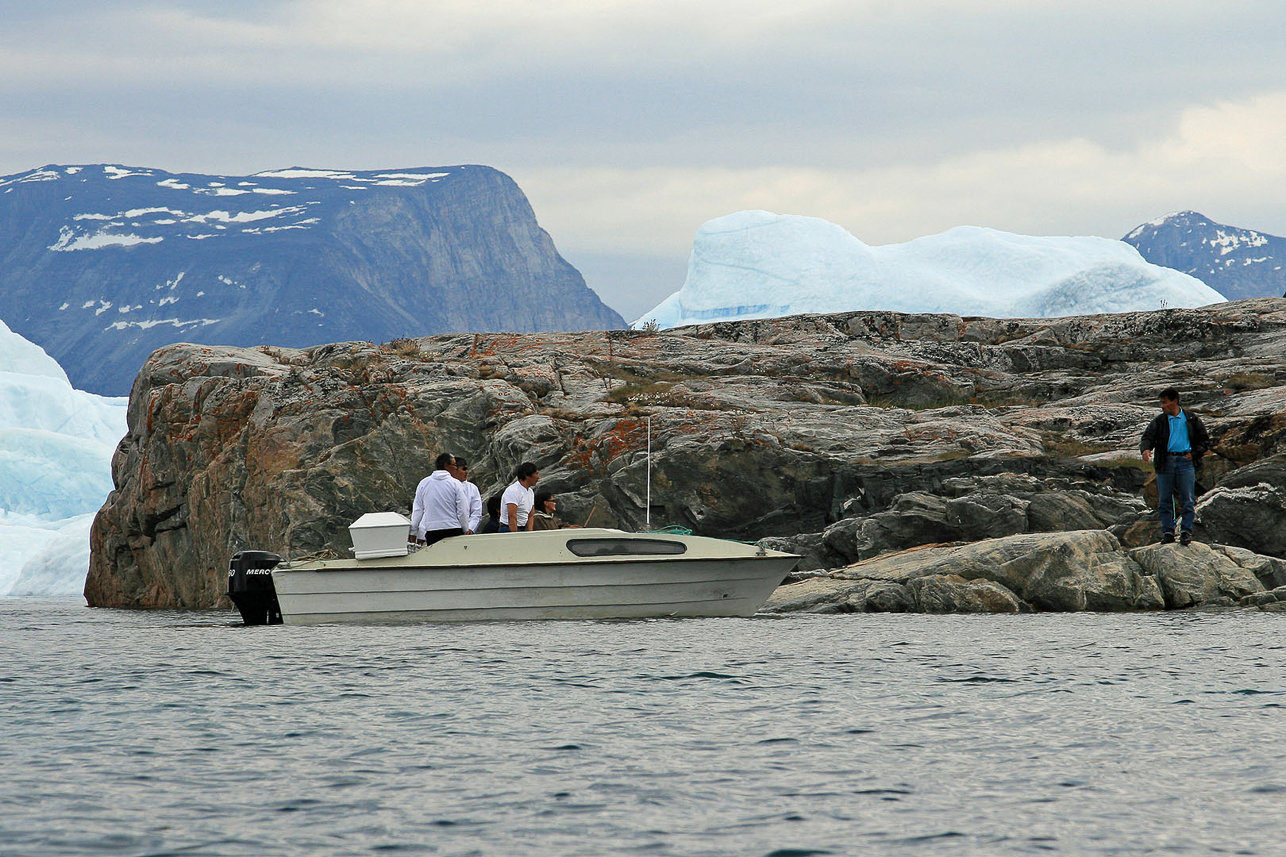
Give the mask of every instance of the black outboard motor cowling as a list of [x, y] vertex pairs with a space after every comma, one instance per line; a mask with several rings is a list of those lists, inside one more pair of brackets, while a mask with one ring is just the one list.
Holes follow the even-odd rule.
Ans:
[[246, 625], [282, 624], [282, 617], [270, 570], [282, 562], [282, 557], [272, 552], [247, 550], [239, 552], [231, 558], [228, 574], [228, 595], [238, 609]]

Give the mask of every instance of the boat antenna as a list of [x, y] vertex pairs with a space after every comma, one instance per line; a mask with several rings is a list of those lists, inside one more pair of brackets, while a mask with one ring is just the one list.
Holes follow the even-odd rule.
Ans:
[[650, 529], [651, 486], [651, 415], [646, 416], [647, 434], [646, 475], [646, 499], [645, 526]]

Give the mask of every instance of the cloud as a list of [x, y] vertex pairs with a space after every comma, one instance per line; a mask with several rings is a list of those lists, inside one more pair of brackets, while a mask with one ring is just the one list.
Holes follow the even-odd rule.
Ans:
[[967, 222], [1030, 233], [1116, 235], [1167, 210], [1193, 207], [1224, 221], [1286, 233], [1276, 194], [1286, 75], [1277, 35], [1286, 24], [1286, 5], [1256, 0], [1147, 2], [1032, 0], [792, 0], [554, 0], [366, 0], [122, 0], [107, 5], [53, 0], [13, 11], [0, 33], [0, 174], [51, 162], [120, 162], [175, 170], [237, 174], [298, 164], [355, 169], [486, 163], [514, 175], [559, 246], [589, 258], [686, 259], [694, 230], [705, 220], [748, 207], [825, 217], [871, 243], [898, 242]]
[[895, 243], [967, 223], [1032, 234], [1095, 234], [1118, 238], [1138, 223], [1172, 210], [1192, 207], [1220, 220], [1254, 212], [1260, 220], [1240, 224], [1286, 235], [1286, 220], [1274, 191], [1286, 176], [1286, 161], [1280, 157], [1280, 140], [1286, 137], [1286, 90], [1232, 102], [1193, 106], [1182, 112], [1171, 133], [1119, 150], [1079, 136], [942, 158], [936, 162], [865, 169], [817, 169], [788, 165], [742, 169], [711, 168], [575, 169], [533, 170], [516, 174], [544, 224], [570, 251], [618, 247], [623, 252], [684, 252], [701, 222], [739, 210], [758, 209], [820, 217], [839, 224], [869, 244]]
[[795, 163], [836, 165], [855, 156], [888, 163], [910, 156], [932, 159], [951, 152], [1080, 132], [1095, 138], [1134, 131], [1140, 112], [1169, 111], [1195, 98], [1225, 97], [1282, 74], [1273, 23], [1286, 19], [1283, 9], [1233, 1], [1214, 11], [1188, 3], [1173, 3], [1159, 16], [1153, 4], [903, 0], [897, 4], [800, 0], [787, 4], [749, 0], [605, 0], [440, 2], [319, 0], [216, 4], [189, 1], [164, 4], [129, 2], [93, 5], [0, 32], [0, 92], [46, 91], [58, 104], [108, 91], [127, 102], [181, 93], [201, 105], [232, 89], [251, 89], [262, 100], [334, 109], [322, 127], [343, 127], [345, 108], [363, 99], [381, 104], [387, 118], [418, 111], [461, 129], [480, 147], [502, 147], [518, 128], [528, 143], [521, 153], [570, 164], [661, 165], [696, 162], [746, 167], [795, 155]]

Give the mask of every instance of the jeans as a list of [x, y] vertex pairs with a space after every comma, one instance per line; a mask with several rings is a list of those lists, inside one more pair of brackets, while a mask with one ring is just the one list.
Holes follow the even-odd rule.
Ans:
[[1171, 454], [1167, 457], [1163, 468], [1157, 472], [1156, 481], [1158, 492], [1158, 510], [1163, 534], [1175, 532], [1173, 495], [1178, 491], [1181, 510], [1181, 530], [1185, 533], [1191, 533], [1194, 524], [1195, 486], [1195, 471], [1193, 462], [1180, 455]]

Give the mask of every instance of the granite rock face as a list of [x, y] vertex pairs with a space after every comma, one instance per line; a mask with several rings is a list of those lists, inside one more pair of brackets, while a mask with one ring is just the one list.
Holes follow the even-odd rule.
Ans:
[[[1129, 553], [1157, 537], [1142, 491], [1151, 474], [1138, 458], [1137, 440], [1156, 409], [1156, 391], [1172, 384], [1204, 416], [1215, 447], [1206, 476], [1233, 472], [1286, 452], [1286, 300], [1239, 301], [1209, 308], [1032, 321], [866, 312], [722, 323], [664, 331], [610, 331], [584, 334], [451, 334], [376, 346], [362, 341], [300, 349], [171, 345], [154, 352], [133, 384], [127, 435], [114, 458], [115, 489], [98, 515], [86, 592], [90, 604], [115, 606], [222, 606], [228, 556], [244, 547], [295, 556], [323, 549], [347, 552], [347, 525], [365, 511], [408, 510], [415, 485], [443, 449], [471, 458], [475, 481], [488, 497], [508, 483], [513, 468], [524, 459], [541, 467], [541, 482], [559, 494], [561, 515], [574, 521], [638, 530], [671, 524], [696, 532], [799, 547], [809, 566], [830, 574], [783, 588], [777, 596], [800, 605], [808, 595], [843, 591], [841, 602], [817, 594], [816, 609], [1149, 609], [1169, 605], [1161, 573]], [[1247, 532], [1241, 554], [1219, 554], [1275, 588], [1281, 573]], [[1209, 587], [1178, 581], [1173, 590], [1233, 599], [1255, 594], [1229, 579]], [[905, 572], [903, 556], [936, 557], [933, 573]], [[895, 563], [904, 572], [866, 575], [862, 563]], [[652, 430], [651, 507], [648, 506], [647, 430]], [[990, 551], [973, 564], [948, 551]]]
[[1286, 557], [1286, 454], [1279, 454], [1228, 473], [1214, 489], [1200, 499], [1200, 534], [1214, 541], [1250, 549], [1258, 553], [1281, 558]]
[[930, 546], [880, 556], [834, 571], [830, 575], [779, 587], [763, 609], [767, 612], [961, 612], [1104, 611], [1172, 609], [1242, 604], [1268, 608], [1279, 600], [1265, 596], [1267, 582], [1275, 582], [1280, 571], [1271, 561], [1247, 551], [1202, 545], [1158, 545], [1126, 550], [1112, 534], [1101, 530], [1018, 535], [955, 546]]

